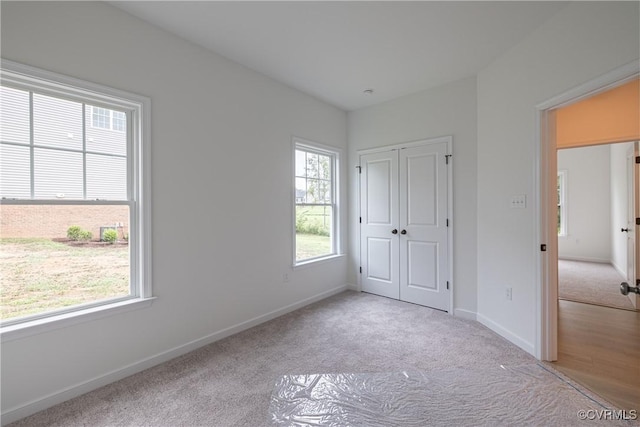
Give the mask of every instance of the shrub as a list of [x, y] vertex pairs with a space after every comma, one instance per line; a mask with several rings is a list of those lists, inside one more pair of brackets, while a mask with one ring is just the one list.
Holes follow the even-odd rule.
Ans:
[[117, 231], [112, 229], [109, 229], [104, 231], [103, 236], [103, 240], [108, 243], [113, 244], [117, 241]]
[[70, 226], [67, 231], [67, 237], [69, 240], [76, 241], [80, 240], [80, 237], [83, 231], [81, 227], [79, 226]]
[[90, 231], [82, 230], [80, 234], [79, 240], [82, 241], [88, 241], [92, 239], [92, 234]]

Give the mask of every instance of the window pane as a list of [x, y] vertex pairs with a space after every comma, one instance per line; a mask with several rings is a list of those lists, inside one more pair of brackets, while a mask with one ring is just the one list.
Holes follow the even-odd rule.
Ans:
[[29, 128], [30, 124], [29, 101], [29, 92], [5, 87], [0, 87], [0, 137], [3, 142], [10, 142], [26, 144], [30, 144], [30, 133]]
[[332, 159], [328, 156], [320, 155], [318, 159], [319, 163], [319, 170], [318, 177], [322, 179], [331, 180], [331, 167]]
[[122, 112], [116, 111], [112, 111], [112, 129], [115, 131], [124, 132], [126, 129], [126, 114]]
[[0, 144], [0, 197], [30, 199], [30, 147], [25, 147]]
[[[130, 263], [128, 239], [129, 227], [129, 206], [3, 205], [3, 219], [0, 230], [0, 251], [3, 255], [0, 259], [0, 269], [3, 273], [1, 315], [3, 319], [15, 318], [54, 310], [80, 304], [89, 303], [130, 295]], [[115, 235], [115, 242], [100, 242], [101, 230], [112, 229], [111, 236]], [[75, 240], [69, 240], [68, 231], [73, 225], [79, 228], [70, 234]]]
[[87, 154], [86, 163], [87, 199], [127, 200], [127, 170], [126, 159], [121, 157], [115, 157], [103, 155]]
[[82, 124], [82, 104], [75, 102], [47, 96], [39, 94], [33, 94], [33, 110], [34, 144], [39, 145], [69, 149], [82, 150], [83, 145]]
[[36, 148], [34, 151], [34, 198], [39, 199], [83, 199], [83, 157], [82, 153], [71, 152]]
[[86, 106], [86, 118], [87, 122], [85, 127], [86, 131], [86, 150], [92, 152], [96, 152], [108, 154], [123, 155], [127, 155], [127, 134], [121, 131], [111, 129], [107, 126], [106, 128], [91, 125], [92, 115], [92, 111], [100, 110], [105, 112], [105, 114], [119, 114], [123, 116], [122, 121], [123, 131], [126, 129], [126, 114], [119, 112], [90, 106]]
[[295, 153], [295, 175], [299, 177], [303, 177], [306, 176], [306, 152], [300, 150], [296, 150]]
[[306, 166], [306, 175], [309, 177], [315, 178], [319, 176], [319, 168], [318, 155], [313, 153], [307, 153]]
[[295, 178], [295, 203], [306, 203], [307, 201], [306, 179], [302, 178]]
[[296, 206], [296, 261], [314, 258], [333, 254], [331, 231], [332, 229], [332, 206]]

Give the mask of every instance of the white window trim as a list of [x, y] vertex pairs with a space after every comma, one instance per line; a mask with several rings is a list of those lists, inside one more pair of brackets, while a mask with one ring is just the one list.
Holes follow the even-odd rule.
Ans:
[[[340, 196], [340, 163], [342, 152], [339, 148], [314, 142], [312, 141], [294, 136], [292, 139], [292, 174], [292, 210], [293, 252], [292, 256], [294, 269], [304, 267], [342, 257], [341, 245]], [[333, 211], [331, 237], [332, 235], [332, 253], [317, 257], [301, 260], [296, 259], [296, 195], [295, 179], [296, 175], [296, 171], [295, 166], [296, 162], [295, 153], [297, 149], [301, 149], [333, 157], [332, 184]]]
[[558, 170], [557, 175], [561, 177], [560, 198], [560, 206], [562, 206], [560, 222], [561, 224], [560, 232], [558, 233], [558, 237], [568, 237], [567, 216], [568, 218], [567, 211], [567, 170]]
[[[149, 98], [10, 61], [2, 58], [0, 69], [0, 81], [7, 86], [47, 94], [60, 98], [88, 103], [110, 109], [125, 110], [130, 121], [131, 141], [128, 168], [128, 181], [130, 200], [137, 201], [131, 205], [131, 227], [129, 243], [131, 252], [131, 281], [134, 285], [129, 297], [103, 301], [3, 322], [0, 326], [0, 334], [2, 342], [20, 338], [53, 329], [92, 320], [125, 311], [149, 306], [152, 301], [151, 210], [151, 168], [150, 135], [151, 103]], [[7, 204], [42, 204], [42, 200], [2, 200]], [[56, 201], [47, 201], [48, 204], [83, 204], [83, 200]]]

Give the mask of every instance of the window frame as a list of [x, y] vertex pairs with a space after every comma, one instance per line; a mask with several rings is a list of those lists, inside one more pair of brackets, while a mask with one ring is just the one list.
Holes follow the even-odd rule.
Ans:
[[557, 208], [560, 213], [560, 229], [558, 233], [558, 237], [567, 237], [568, 233], [567, 220], [567, 170], [558, 170], [557, 175], [559, 191]]
[[[339, 202], [340, 198], [339, 191], [339, 177], [341, 150], [337, 148], [297, 137], [293, 137], [292, 162], [292, 208], [293, 252], [292, 256], [294, 268], [308, 265], [324, 261], [341, 256], [340, 228], [340, 209]], [[296, 150], [300, 150], [316, 154], [327, 156], [331, 158], [331, 202], [332, 216], [330, 236], [331, 240], [331, 253], [315, 257], [298, 260], [297, 255], [296, 208], [300, 205], [310, 205], [306, 203], [298, 203], [296, 199]], [[311, 205], [327, 206], [330, 204], [312, 204]]]
[[104, 205], [127, 204], [130, 210], [129, 239], [130, 261], [130, 292], [128, 296], [72, 306], [66, 308], [5, 321], [0, 324], [0, 335], [3, 341], [15, 339], [72, 324], [88, 321], [120, 312], [150, 306], [152, 302], [151, 233], [151, 169], [150, 134], [151, 100], [146, 97], [3, 59], [0, 65], [0, 85], [91, 105], [126, 112], [128, 137], [127, 160], [127, 199], [123, 201], [109, 201], [78, 199], [1, 199], [0, 204], [16, 205]]

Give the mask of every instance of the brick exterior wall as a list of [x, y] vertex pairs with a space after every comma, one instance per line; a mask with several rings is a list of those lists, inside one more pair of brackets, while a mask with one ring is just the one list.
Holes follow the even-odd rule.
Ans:
[[129, 217], [129, 206], [82, 206], [59, 205], [1, 205], [0, 210], [0, 237], [5, 238], [66, 238], [67, 229], [71, 226], [77, 225], [93, 234], [93, 240], [100, 240], [100, 227], [113, 227], [118, 223], [122, 224], [118, 229], [118, 238], [122, 239], [128, 231]]

